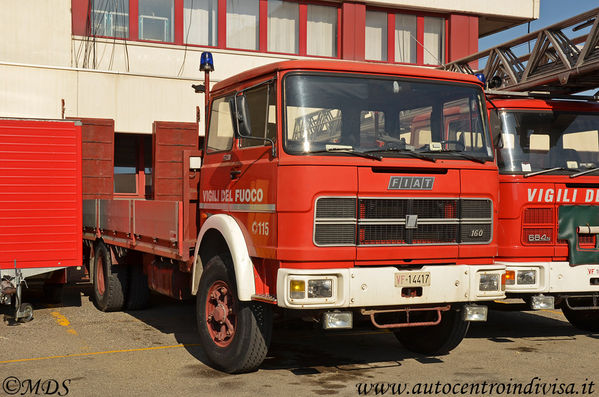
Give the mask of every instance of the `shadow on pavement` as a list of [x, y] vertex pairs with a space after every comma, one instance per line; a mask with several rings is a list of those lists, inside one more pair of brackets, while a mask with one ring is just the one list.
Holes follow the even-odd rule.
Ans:
[[[415, 359], [424, 365], [444, 363], [444, 356], [428, 357], [416, 354], [404, 349], [391, 332], [376, 329], [367, 321], [357, 321], [353, 330], [325, 331], [314, 324], [297, 319], [283, 319], [275, 322], [272, 342], [268, 355], [262, 366], [261, 370], [288, 370], [297, 375], [308, 375], [335, 370], [339, 374], [354, 376], [375, 368], [400, 367], [405, 359]], [[487, 323], [472, 323], [466, 339], [486, 339], [501, 344], [502, 348], [511, 349], [510, 344], [524, 338], [532, 338], [536, 341], [563, 339], [572, 339], [589, 333], [574, 328], [563, 317], [553, 318], [542, 312], [525, 311], [525, 305], [501, 305], [490, 309]], [[144, 310], [128, 311], [126, 313], [162, 333], [172, 335], [178, 343], [182, 344], [189, 354], [204, 364], [210, 365], [199, 344], [195, 314], [195, 300], [180, 302], [164, 296], [152, 294], [149, 308]], [[34, 308], [76, 306], [82, 306], [82, 299], [90, 299], [91, 287], [87, 284], [66, 287], [62, 292], [60, 304], [48, 304], [42, 290], [26, 290], [25, 301], [33, 304]], [[218, 376], [219, 372], [197, 365], [189, 365], [190, 375]], [[6, 306], [0, 306], [0, 312], [6, 312]]]

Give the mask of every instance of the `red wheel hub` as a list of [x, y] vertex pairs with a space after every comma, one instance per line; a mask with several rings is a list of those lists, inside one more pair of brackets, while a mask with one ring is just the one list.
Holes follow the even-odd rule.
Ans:
[[105, 291], [104, 268], [105, 264], [104, 263], [105, 258], [101, 255], [97, 258], [96, 265], [96, 282], [97, 290], [100, 295], [104, 295]]
[[206, 323], [209, 334], [216, 345], [220, 347], [227, 347], [232, 341], [235, 334], [236, 321], [235, 302], [230, 289], [226, 283], [222, 281], [216, 281], [209, 289], [207, 293], [206, 308]]

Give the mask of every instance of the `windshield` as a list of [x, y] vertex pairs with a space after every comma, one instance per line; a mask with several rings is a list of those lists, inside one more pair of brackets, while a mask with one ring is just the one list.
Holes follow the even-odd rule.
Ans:
[[501, 171], [526, 173], [557, 168], [561, 169], [554, 172], [571, 173], [573, 169], [582, 171], [594, 168], [599, 166], [599, 115], [567, 112], [537, 111], [501, 111], [499, 115], [501, 126], [501, 134], [498, 145], [498, 166]]
[[470, 158], [493, 160], [485, 113], [481, 111], [484, 103], [481, 88], [470, 84], [454, 84], [424, 80], [358, 76], [293, 74], [285, 78], [285, 115], [284, 148], [287, 153], [300, 154], [329, 151], [338, 155], [349, 152], [368, 152], [383, 156], [407, 156], [407, 152], [424, 153], [437, 157], [462, 154]]

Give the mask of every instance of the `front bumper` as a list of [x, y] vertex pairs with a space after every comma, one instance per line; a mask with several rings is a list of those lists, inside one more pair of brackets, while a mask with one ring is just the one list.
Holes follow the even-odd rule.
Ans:
[[[516, 272], [516, 279], [513, 285], [506, 285], [506, 294], [517, 294], [556, 293], [554, 294], [565, 293], [599, 292], [599, 265], [584, 265], [570, 266], [569, 262], [496, 262], [506, 266], [506, 270]], [[520, 284], [517, 276], [518, 272], [534, 272], [535, 276], [534, 283], [526, 284]]]
[[[277, 300], [280, 307], [295, 309], [339, 308], [389, 306], [402, 306], [487, 301], [504, 298], [505, 294], [501, 285], [501, 276], [506, 272], [503, 264], [474, 266], [470, 265], [452, 265], [426, 266], [413, 270], [399, 270], [394, 267], [327, 269], [298, 269], [282, 268], [278, 270], [277, 285]], [[327, 279], [332, 281], [332, 296], [325, 298], [313, 298], [293, 299], [291, 295], [290, 280], [309, 280], [311, 279]], [[395, 287], [395, 274], [408, 272], [430, 272], [430, 285], [421, 287], [421, 296], [402, 296], [402, 287]], [[481, 291], [479, 287], [481, 275], [497, 275], [499, 278], [498, 289], [489, 291]]]

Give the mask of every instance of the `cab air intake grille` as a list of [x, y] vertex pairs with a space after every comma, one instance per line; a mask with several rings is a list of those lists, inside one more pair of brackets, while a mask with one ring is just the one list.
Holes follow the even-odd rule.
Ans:
[[314, 231], [314, 241], [316, 245], [332, 246], [355, 245], [356, 237], [356, 198], [319, 198], [316, 202], [316, 213]]
[[486, 200], [461, 199], [461, 218], [492, 218], [492, 205], [490, 200]]
[[321, 219], [324, 218], [345, 218], [356, 219], [356, 201], [352, 198], [325, 198], [319, 200], [316, 209], [316, 217]]
[[315, 228], [315, 238], [318, 245], [354, 245], [355, 243], [356, 229], [355, 224], [317, 224]]
[[314, 241], [316, 245], [433, 245], [456, 244], [487, 244], [492, 240], [493, 222], [493, 207], [490, 199], [442, 199], [408, 198], [330, 198], [326, 197], [317, 199], [316, 206]]

